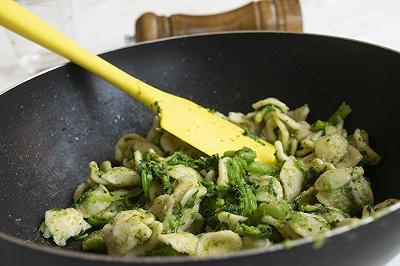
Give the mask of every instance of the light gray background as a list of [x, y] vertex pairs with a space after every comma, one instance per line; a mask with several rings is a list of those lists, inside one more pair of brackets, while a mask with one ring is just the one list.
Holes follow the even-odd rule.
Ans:
[[[126, 35], [133, 35], [134, 23], [137, 17], [144, 12], [151, 11], [160, 14], [169, 15], [173, 13], [207, 14], [225, 11], [246, 4], [249, 0], [107, 0], [70, 0], [72, 3], [74, 27], [73, 26], [74, 40], [96, 53], [108, 51], [126, 46], [124, 39]], [[300, 0], [302, 8], [304, 31], [311, 33], [318, 33], [353, 38], [382, 45], [400, 51], [400, 0], [340, 0]], [[15, 84], [20, 82], [30, 76], [17, 66], [17, 61], [4, 29], [0, 29], [0, 92]], [[387, 265], [388, 266], [400, 266], [400, 254]]]

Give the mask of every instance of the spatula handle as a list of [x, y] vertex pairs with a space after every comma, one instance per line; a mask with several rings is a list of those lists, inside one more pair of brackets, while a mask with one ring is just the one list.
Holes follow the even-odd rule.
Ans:
[[10, 0], [0, 0], [0, 24], [6, 28], [66, 58], [100, 77], [114, 85], [152, 109], [153, 111], [157, 111], [154, 102], [169, 95], [133, 77], [77, 44], [72, 40], [26, 9], [14, 1]]

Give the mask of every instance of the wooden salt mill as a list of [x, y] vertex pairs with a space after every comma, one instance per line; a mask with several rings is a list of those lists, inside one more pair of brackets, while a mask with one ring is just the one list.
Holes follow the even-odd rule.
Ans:
[[301, 10], [299, 0], [261, 0], [263, 1], [253, 2], [234, 10], [222, 13], [210, 15], [197, 16], [181, 14], [176, 14], [168, 17], [164, 16], [159, 16], [153, 13], [146, 13], [140, 16], [136, 22], [136, 26], [135, 41], [139, 42], [174, 36], [186, 35], [191, 34], [209, 32], [256, 30], [282, 31], [301, 32], [302, 26]]

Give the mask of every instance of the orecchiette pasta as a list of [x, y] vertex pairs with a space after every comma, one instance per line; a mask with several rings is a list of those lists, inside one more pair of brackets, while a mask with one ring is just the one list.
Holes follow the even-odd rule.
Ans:
[[216, 232], [206, 233], [202, 235], [197, 243], [196, 248], [196, 255], [201, 256], [207, 256], [224, 254], [233, 252], [238, 251], [242, 248], [242, 241], [239, 235], [229, 230], [224, 230]]
[[289, 201], [291, 201], [301, 193], [303, 186], [305, 178], [305, 176], [303, 172], [297, 167], [295, 163], [295, 159], [293, 157], [289, 157], [289, 159], [285, 161], [282, 167], [279, 177], [280, 181], [281, 181], [284, 192], [285, 199]]
[[76, 236], [92, 227], [83, 218], [82, 214], [78, 211], [72, 208], [68, 208], [63, 210], [52, 210], [46, 211], [45, 216], [45, 220], [42, 224], [40, 229], [46, 239], [47, 238], [52, 237], [55, 243], [60, 246], [65, 246], [68, 238]]
[[198, 237], [190, 233], [183, 232], [181, 233], [162, 234], [157, 237], [160, 241], [170, 246], [179, 253], [182, 253], [190, 255], [195, 255], [196, 251], [196, 247], [198, 242]]
[[216, 114], [242, 127], [245, 135], [257, 140], [261, 138], [275, 144], [277, 161], [276, 165], [266, 165], [258, 161], [255, 152], [245, 147], [236, 151], [227, 151], [223, 154], [207, 156], [160, 128], [160, 119], [156, 116], [146, 138], [134, 133], [123, 135], [115, 144], [115, 159], [120, 165], [113, 166], [110, 161], [89, 163], [89, 172], [86, 182], [79, 184], [73, 195], [74, 204], [70, 208], [48, 210], [40, 229], [46, 238], [52, 238], [57, 245], [64, 246], [69, 238], [81, 239], [83, 251], [105, 253], [121, 256], [149, 256], [172, 255], [206, 256], [221, 255], [247, 249], [268, 247], [288, 239], [297, 239], [303, 237], [318, 237], [331, 229], [346, 225], [357, 226], [362, 218], [374, 217], [399, 200], [389, 199], [374, 206], [374, 197], [369, 180], [364, 175], [364, 164], [375, 165], [380, 161], [380, 157], [370, 146], [368, 134], [364, 130], [356, 129], [353, 134], [347, 132], [344, 126], [344, 120], [351, 110], [345, 103], [326, 121], [318, 120], [313, 123], [306, 122], [310, 109], [307, 104], [292, 110], [284, 103], [275, 98], [268, 98], [253, 104], [254, 110], [247, 114], [232, 112], [226, 117], [220, 113]]

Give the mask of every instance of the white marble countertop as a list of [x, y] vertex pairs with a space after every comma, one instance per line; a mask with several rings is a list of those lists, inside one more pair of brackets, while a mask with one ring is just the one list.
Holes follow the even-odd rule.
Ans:
[[[124, 0], [72, 0], [74, 24], [74, 39], [85, 47], [97, 53], [108, 51], [126, 46], [124, 39], [126, 35], [133, 35], [134, 23], [137, 17], [144, 12], [151, 11], [160, 14], [169, 15], [173, 13], [207, 14], [225, 11], [246, 4], [249, 0], [203, 0], [199, 1], [193, 0]], [[300, 0], [302, 8], [304, 32], [318, 33], [352, 38], [382, 45], [400, 51], [400, 0], [387, 0], [383, 1], [369, 0], [349, 0], [345, 1], [331, 0]], [[9, 87], [26, 79], [29, 75], [18, 67], [16, 59], [4, 29], [0, 29], [0, 93]], [[399, 255], [385, 266], [400, 266], [400, 253]]]

